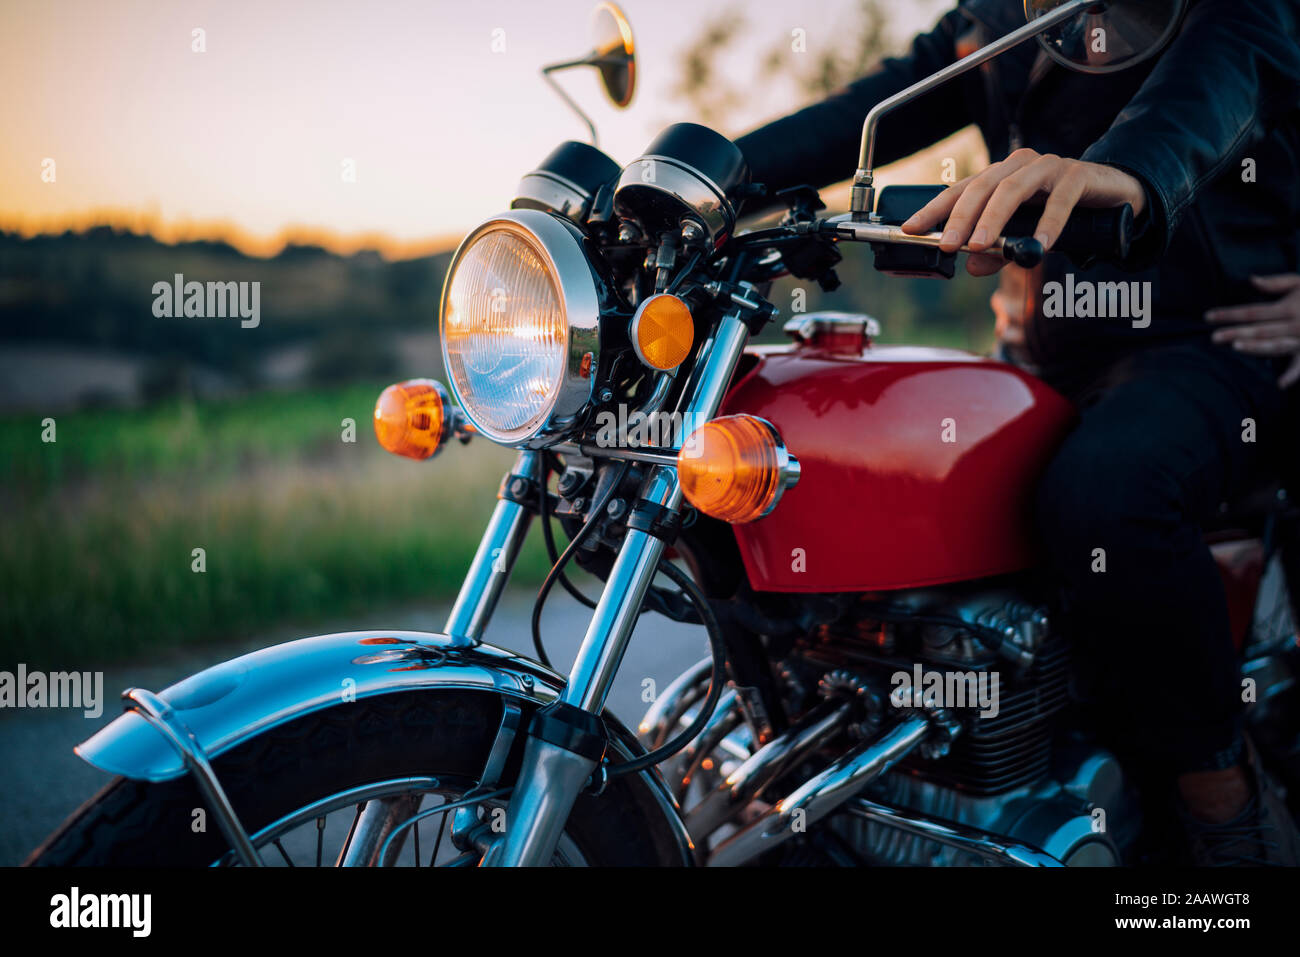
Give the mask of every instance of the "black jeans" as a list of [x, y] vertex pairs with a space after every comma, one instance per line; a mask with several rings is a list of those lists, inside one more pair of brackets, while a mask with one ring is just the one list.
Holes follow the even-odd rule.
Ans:
[[1052, 382], [1076, 403], [1082, 417], [1045, 472], [1036, 503], [1037, 523], [1051, 565], [1064, 587], [1065, 618], [1079, 646], [1097, 672], [1109, 724], [1126, 751], [1143, 762], [1147, 772], [1177, 773], [1229, 766], [1240, 758], [1242, 694], [1238, 657], [1231, 639], [1226, 594], [1203, 536], [1202, 522], [1261, 475], [1281, 424], [1281, 395], [1275, 384], [1275, 365], [1201, 342], [1153, 347], [1130, 354], [1101, 370], [1080, 370], [1071, 381]]

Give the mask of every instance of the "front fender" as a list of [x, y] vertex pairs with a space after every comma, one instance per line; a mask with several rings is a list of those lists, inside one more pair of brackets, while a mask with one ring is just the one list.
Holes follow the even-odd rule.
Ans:
[[[194, 736], [209, 760], [258, 734], [306, 714], [352, 700], [411, 690], [479, 689], [540, 705], [557, 699], [565, 679], [536, 662], [490, 645], [460, 646], [443, 634], [400, 631], [361, 631], [304, 638], [252, 652], [197, 673], [158, 693]], [[157, 782], [179, 777], [187, 768], [174, 747], [135, 710], [130, 708], [75, 749], [77, 755], [98, 769], [130, 778]], [[663, 812], [665, 831], [682, 852], [683, 862], [691, 862], [694, 852], [676, 803], [657, 771], [651, 770], [638, 775]], [[634, 736], [610, 713], [604, 713], [612, 752], [624, 760], [644, 753]]]

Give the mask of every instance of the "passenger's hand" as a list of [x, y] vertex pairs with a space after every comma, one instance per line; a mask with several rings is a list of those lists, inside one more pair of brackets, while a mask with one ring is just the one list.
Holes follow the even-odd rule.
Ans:
[[[1057, 240], [1075, 206], [1106, 208], [1130, 204], [1136, 217], [1146, 209], [1146, 195], [1140, 180], [1114, 167], [1038, 153], [1031, 149], [1018, 149], [1005, 159], [949, 187], [905, 222], [901, 228], [908, 234], [925, 233], [947, 219], [940, 247], [945, 252], [953, 252], [966, 243], [977, 252], [993, 244], [1018, 206], [1039, 196], [1046, 197], [1045, 207], [1034, 233], [1046, 252]], [[968, 258], [967, 269], [972, 275], [990, 275], [1007, 264], [1000, 255], [972, 255]]]
[[1279, 380], [1279, 385], [1284, 389], [1300, 381], [1300, 274], [1282, 274], [1269, 276], [1252, 276], [1252, 284], [1262, 292], [1281, 296], [1273, 301], [1212, 309], [1206, 313], [1206, 320], [1215, 323], [1241, 323], [1214, 331], [1211, 339], [1217, 343], [1231, 343], [1234, 349], [1251, 354], [1265, 356], [1292, 356], [1292, 360]]

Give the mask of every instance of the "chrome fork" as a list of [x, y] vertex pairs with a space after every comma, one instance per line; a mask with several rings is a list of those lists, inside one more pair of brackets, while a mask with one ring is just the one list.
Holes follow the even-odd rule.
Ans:
[[443, 630], [457, 646], [473, 646], [479, 644], [506, 584], [533, 517], [536, 500], [531, 482], [540, 480], [541, 454], [533, 451], [521, 451], [510, 474], [504, 478], [495, 508]]
[[[560, 698], [536, 713], [530, 725], [520, 775], [507, 811], [505, 832], [484, 858], [484, 866], [538, 866], [550, 861], [573, 806], [604, 752], [604, 728], [599, 717], [638, 616], [639, 609], [665, 550], [665, 541], [641, 529], [628, 529]], [[688, 422], [696, 425], [715, 417], [748, 338], [748, 329], [737, 310], [721, 320], [694, 382], [686, 413]], [[655, 465], [641, 485], [640, 499], [673, 513], [679, 509], [682, 495], [675, 466]]]

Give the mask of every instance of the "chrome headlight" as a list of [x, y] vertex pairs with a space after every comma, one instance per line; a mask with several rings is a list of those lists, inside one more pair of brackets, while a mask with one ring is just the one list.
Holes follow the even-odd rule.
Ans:
[[489, 439], [511, 446], [540, 446], [556, 439], [590, 400], [598, 359], [599, 294], [592, 268], [574, 229], [555, 217], [542, 211], [521, 209], [495, 217], [474, 229], [459, 247], [450, 266], [442, 297], [440, 327], [443, 356], [452, 389], [470, 422]]

